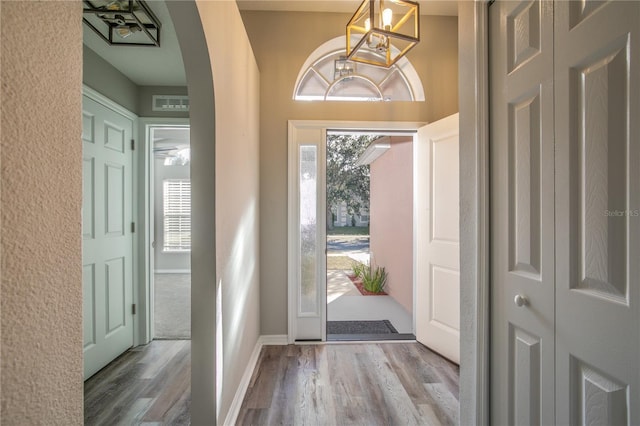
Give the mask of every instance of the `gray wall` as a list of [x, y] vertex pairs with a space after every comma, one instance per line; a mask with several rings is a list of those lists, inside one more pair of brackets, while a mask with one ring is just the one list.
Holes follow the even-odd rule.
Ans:
[[141, 117], [189, 118], [189, 112], [157, 111], [152, 111], [152, 95], [188, 95], [187, 86], [138, 86], [118, 70], [85, 45], [83, 45], [83, 83]]
[[192, 350], [192, 390], [191, 421], [194, 425], [223, 424], [259, 336], [259, 207], [259, 72], [235, 1], [168, 1], [167, 5], [178, 35], [188, 80], [191, 109], [190, 119], [192, 200]]
[[163, 181], [166, 179], [186, 179], [190, 178], [190, 165], [184, 165], [164, 166], [164, 159], [154, 159], [154, 208], [155, 260], [155, 271], [162, 272], [173, 270], [190, 270], [190, 252], [183, 253], [175, 252], [163, 252], [164, 239], [163, 236]]
[[127, 77], [85, 45], [83, 45], [83, 83], [114, 101], [139, 116], [139, 87], [131, 81]]

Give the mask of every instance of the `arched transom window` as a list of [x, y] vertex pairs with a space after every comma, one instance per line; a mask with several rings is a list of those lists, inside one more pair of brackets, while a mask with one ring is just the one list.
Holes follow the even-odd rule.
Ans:
[[[389, 68], [384, 68], [362, 63], [351, 62], [346, 66], [353, 68], [352, 72], [343, 72], [344, 62], [339, 61], [346, 55], [345, 48], [345, 37], [341, 36], [324, 43], [308, 57], [298, 75], [293, 96], [295, 100], [315, 101], [319, 100], [340, 101], [425, 101], [423, 86], [415, 69], [406, 57], [401, 58], [396, 64]], [[378, 55], [378, 53], [371, 51], [369, 55]]]

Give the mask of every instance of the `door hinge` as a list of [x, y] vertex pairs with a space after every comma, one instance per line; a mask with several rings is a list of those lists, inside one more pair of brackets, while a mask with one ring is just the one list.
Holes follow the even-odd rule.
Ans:
[[132, 304], [132, 314], [135, 315], [136, 315], [136, 304]]
[[135, 140], [133, 139], [131, 139], [131, 150], [135, 150]]
[[131, 225], [131, 232], [134, 233], [135, 233], [135, 222], [132, 222]]

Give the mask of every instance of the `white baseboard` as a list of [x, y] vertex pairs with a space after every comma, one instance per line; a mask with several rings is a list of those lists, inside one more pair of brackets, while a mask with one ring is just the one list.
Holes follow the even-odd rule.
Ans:
[[226, 426], [232, 426], [236, 424], [238, 416], [240, 412], [241, 406], [249, 386], [251, 378], [257, 365], [258, 360], [263, 346], [268, 345], [287, 345], [287, 335], [261, 335], [258, 339], [248, 362], [244, 373], [242, 377], [235, 395], [223, 424]]
[[188, 269], [157, 269], [153, 271], [156, 274], [190, 274], [192, 270]]
[[286, 335], [261, 335], [258, 341], [261, 342], [262, 346], [267, 345], [287, 345], [288, 343], [288, 336]]

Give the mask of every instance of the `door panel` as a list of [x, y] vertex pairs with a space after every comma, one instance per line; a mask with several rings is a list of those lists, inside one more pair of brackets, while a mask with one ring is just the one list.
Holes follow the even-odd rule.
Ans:
[[132, 152], [129, 148], [133, 130], [133, 121], [87, 96], [83, 96], [83, 255], [84, 377], [88, 378], [120, 354], [133, 345], [133, 318], [132, 311], [133, 289], [133, 242], [129, 224], [133, 221], [132, 206]]
[[458, 113], [419, 129], [415, 147], [414, 168], [416, 172], [415, 185], [416, 273], [416, 340], [455, 362], [459, 362], [460, 318], [460, 262], [459, 239], [459, 128]]
[[[554, 424], [554, 204], [553, 83], [553, 12], [551, 3], [543, 1], [495, 2], [490, 8], [491, 148], [491, 265], [492, 301], [491, 396], [492, 421], [496, 424]], [[520, 304], [514, 303], [518, 295]]]
[[317, 128], [301, 128], [291, 126], [289, 153], [290, 172], [293, 179], [289, 178], [289, 274], [290, 328], [289, 335], [295, 340], [321, 340], [325, 338], [326, 294], [326, 260], [325, 256], [326, 240], [325, 176], [324, 172], [326, 141], [326, 130]]
[[640, 2], [560, 2], [556, 4], [555, 34], [556, 118], [556, 242], [557, 260], [556, 271], [557, 393], [558, 401], [557, 424], [640, 424], [640, 374], [637, 366], [640, 355], [640, 261], [640, 128], [638, 124], [640, 115]]

